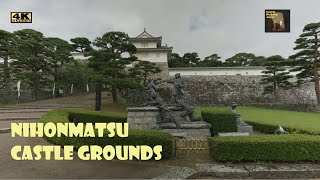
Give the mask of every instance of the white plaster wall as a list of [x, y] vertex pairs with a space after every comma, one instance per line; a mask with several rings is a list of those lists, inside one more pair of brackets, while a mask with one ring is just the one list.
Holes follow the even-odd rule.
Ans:
[[85, 57], [83, 53], [76, 52], [72, 52], [71, 54], [74, 59], [77, 60], [86, 60], [90, 57]]
[[154, 42], [147, 41], [143, 42], [133, 42], [133, 45], [137, 48], [157, 48], [157, 42], [156, 41]]
[[[174, 76], [174, 74], [179, 73], [183, 76], [215, 76], [227, 75], [234, 76], [232, 75], [252, 76], [258, 76], [265, 75], [261, 72], [265, 70], [265, 68], [261, 67], [257, 67], [249, 68], [251, 67], [246, 67], [240, 68], [242, 67], [226, 68], [222, 67], [218, 67], [216, 68], [173, 68], [169, 69], [169, 76]], [[296, 73], [298, 72], [292, 72], [289, 74], [294, 75], [298, 74]]]
[[164, 52], [156, 51], [154, 52], [138, 52], [134, 54], [139, 60], [154, 62], [167, 62], [168, 60], [167, 52]]

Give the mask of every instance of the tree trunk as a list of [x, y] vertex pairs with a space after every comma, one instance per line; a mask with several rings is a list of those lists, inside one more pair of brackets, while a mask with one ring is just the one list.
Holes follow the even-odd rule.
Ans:
[[314, 75], [315, 85], [315, 89], [317, 100], [317, 104], [320, 105], [320, 96], [319, 79], [319, 70], [318, 66], [319, 60], [318, 43], [318, 35], [316, 32], [315, 37], [315, 51], [314, 68]]
[[143, 85], [146, 86], [147, 80], [147, 75], [144, 75]]
[[117, 91], [116, 85], [112, 85], [112, 94], [113, 102], [116, 103], [118, 102]]
[[317, 104], [320, 105], [320, 90], [319, 79], [319, 75], [318, 70], [319, 72], [318, 67], [318, 61], [315, 61], [314, 64], [314, 75], [315, 89], [317, 100]]
[[10, 91], [10, 72], [8, 60], [8, 57], [5, 57], [4, 60], [4, 103], [8, 103], [9, 99], [9, 96], [8, 98]]
[[38, 100], [38, 96], [39, 86], [40, 80], [38, 75], [37, 72], [33, 72], [34, 77], [33, 75], [34, 81], [33, 80], [34, 84], [34, 93], [33, 91], [34, 96], [34, 100]]
[[277, 81], [275, 77], [276, 77], [276, 72], [272, 73], [274, 74], [274, 80], [273, 85], [274, 85], [273, 89], [274, 95], [275, 100], [277, 100]]
[[[58, 68], [59, 67], [54, 67], [54, 83], [58, 83], [57, 82]], [[54, 96], [57, 97], [59, 96], [59, 88], [56, 88], [54, 89], [55, 93], [54, 91]]]
[[96, 83], [96, 97], [95, 101], [96, 99], [95, 107], [95, 111], [101, 111], [101, 87], [102, 87], [101, 83]]

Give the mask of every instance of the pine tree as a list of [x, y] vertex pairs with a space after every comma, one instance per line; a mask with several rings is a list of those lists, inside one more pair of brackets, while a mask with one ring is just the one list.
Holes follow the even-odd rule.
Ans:
[[148, 77], [153, 75], [154, 74], [161, 72], [161, 69], [158, 67], [157, 67], [155, 63], [152, 63], [148, 61], [139, 61], [138, 63], [133, 66], [134, 67], [129, 69], [130, 75], [132, 75], [134, 77], [138, 77], [138, 78], [143, 80], [143, 84], [146, 85], [146, 81]]
[[314, 82], [314, 86], [316, 94], [317, 102], [320, 105], [320, 95], [319, 72], [319, 48], [320, 42], [319, 38], [320, 32], [320, 22], [316, 23], [312, 23], [308, 24], [304, 27], [303, 32], [295, 42], [296, 46], [295, 45], [294, 50], [299, 50], [299, 52], [289, 57], [295, 60], [294, 64], [296, 67], [292, 71], [298, 72], [297, 76], [298, 80], [297, 83], [300, 84], [307, 82]]
[[87, 38], [83, 37], [78, 37], [74, 38], [70, 40], [73, 44], [72, 45], [75, 51], [80, 52], [88, 52], [92, 50], [91, 43]]
[[278, 55], [274, 55], [276, 56], [271, 56], [267, 58], [265, 65], [267, 70], [261, 72], [265, 74], [263, 77], [260, 83], [266, 85], [264, 88], [264, 93], [268, 94], [269, 93], [274, 93], [274, 96], [277, 97], [279, 88], [285, 89], [289, 89], [293, 87], [293, 83], [289, 82], [289, 79], [293, 78], [289, 71], [286, 71], [286, 68], [282, 67], [286, 64], [286, 59]]
[[221, 57], [217, 54], [212, 54], [212, 55], [205, 57], [204, 60], [199, 62], [197, 66], [200, 67], [221, 67], [223, 63], [222, 62], [221, 60], [220, 62]]
[[3, 64], [1, 68], [0, 66], [0, 69], [2, 69], [2, 72], [0, 76], [0, 89], [4, 88], [4, 102], [7, 103], [8, 101], [8, 95], [10, 91], [10, 88], [12, 69], [9, 65], [9, 60], [13, 58], [17, 55], [16, 46], [16, 40], [13, 35], [12, 33], [2, 30], [0, 30], [0, 58], [4, 59], [3, 60]]
[[88, 59], [90, 60], [89, 67], [93, 68], [95, 72], [93, 79], [97, 84], [96, 87], [97, 91], [97, 99], [96, 110], [99, 110], [99, 101], [101, 102], [101, 88], [101, 83], [106, 84], [111, 86], [111, 90], [114, 104], [118, 101], [117, 89], [122, 88], [135, 88], [138, 84], [134, 78], [130, 78], [125, 70], [125, 67], [138, 59], [132, 54], [136, 52], [135, 46], [129, 41], [129, 37], [126, 33], [122, 32], [109, 32], [100, 37], [96, 38], [94, 42], [94, 46], [98, 47], [98, 50], [93, 50], [86, 55], [92, 56]]
[[229, 67], [236, 66], [249, 66], [252, 61], [256, 58], [254, 54], [250, 53], [246, 53], [242, 52], [244, 53], [238, 53], [235, 55], [227, 59], [226, 58], [225, 65], [225, 66]]
[[44, 44], [44, 37], [42, 33], [31, 29], [25, 29], [19, 30], [13, 33], [17, 40], [17, 44], [18, 44], [17, 48], [19, 53], [17, 57], [12, 62], [14, 69], [17, 78], [23, 79], [23, 83], [27, 84], [33, 88], [33, 95], [35, 100], [39, 99], [38, 98], [38, 93], [41, 87], [46, 82], [48, 82], [49, 74], [51, 72], [50, 63], [48, 62], [48, 58], [47, 54], [48, 52]]

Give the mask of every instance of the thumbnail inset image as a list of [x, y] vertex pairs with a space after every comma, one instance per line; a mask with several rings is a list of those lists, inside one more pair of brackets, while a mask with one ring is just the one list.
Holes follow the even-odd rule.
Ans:
[[290, 32], [290, 10], [282, 10], [268, 9], [270, 10], [265, 10], [265, 32]]

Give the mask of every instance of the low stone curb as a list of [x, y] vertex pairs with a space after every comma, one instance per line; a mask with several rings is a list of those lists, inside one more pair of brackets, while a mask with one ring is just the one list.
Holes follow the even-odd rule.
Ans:
[[186, 167], [177, 167], [179, 168], [175, 168], [169, 172], [162, 175], [158, 176], [154, 178], [153, 179], [153, 180], [170, 179], [185, 179], [195, 174], [196, 172], [197, 174], [197, 171], [193, 169]]
[[221, 164], [196, 164], [196, 170], [191, 168], [183, 167], [179, 167], [174, 169], [169, 172], [152, 179], [195, 179], [203, 177], [214, 178], [235, 178], [262, 179], [260, 178], [267, 179], [274, 179], [274, 178], [278, 179], [299, 178], [320, 178], [320, 168], [315, 168], [311, 166], [303, 165], [294, 165], [290, 167], [283, 165], [277, 165], [270, 167], [271, 166], [250, 165], [232, 166], [228, 166]]
[[320, 168], [315, 168], [311, 166], [301, 165], [283, 166], [285, 165], [276, 165], [271, 167], [269, 166], [250, 165], [236, 166], [229, 166], [218, 164], [197, 164], [197, 171], [198, 172], [187, 178], [195, 178], [203, 176], [221, 177], [234, 178], [254, 178], [258, 179], [262, 178], [266, 179], [273, 178], [287, 179], [288, 178], [320, 178]]
[[0, 118], [0, 121], [13, 121], [28, 120], [38, 120], [41, 118], [39, 117], [14, 117], [10, 118]]
[[1, 128], [0, 131], [0, 133], [10, 133], [11, 132], [11, 128]]

